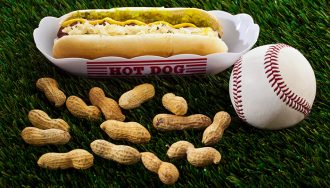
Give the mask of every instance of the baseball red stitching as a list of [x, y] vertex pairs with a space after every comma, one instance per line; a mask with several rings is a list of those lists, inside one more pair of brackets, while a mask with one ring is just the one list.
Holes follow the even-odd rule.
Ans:
[[265, 74], [266, 74], [270, 84], [277, 96], [287, 105], [292, 108], [302, 113], [306, 116], [310, 113], [311, 107], [308, 103], [304, 98], [300, 97], [287, 87], [281, 75], [279, 68], [278, 59], [279, 51], [284, 48], [289, 47], [291, 47], [285, 44], [278, 44], [270, 46], [265, 55], [264, 62]]
[[241, 92], [243, 91], [241, 90], [242, 84], [241, 86], [242, 79], [241, 81], [242, 73], [241, 67], [242, 69], [242, 58], [239, 58], [235, 64], [234, 63], [233, 72], [233, 92], [234, 104], [234, 108], [237, 114], [242, 120], [246, 121], [243, 110], [242, 97]]

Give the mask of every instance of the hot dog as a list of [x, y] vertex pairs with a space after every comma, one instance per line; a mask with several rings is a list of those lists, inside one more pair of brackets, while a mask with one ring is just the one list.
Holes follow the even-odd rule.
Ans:
[[84, 10], [76, 11], [66, 14], [60, 22], [57, 38], [54, 40], [53, 53], [53, 58], [62, 58], [75, 57], [91, 59], [108, 56], [116, 56], [130, 58], [145, 55], [153, 55], [167, 57], [178, 54], [191, 54], [206, 55], [214, 53], [223, 53], [228, 51], [228, 48], [221, 38], [223, 34], [222, 27], [218, 20], [214, 16], [203, 10], [194, 8], [123, 8]]

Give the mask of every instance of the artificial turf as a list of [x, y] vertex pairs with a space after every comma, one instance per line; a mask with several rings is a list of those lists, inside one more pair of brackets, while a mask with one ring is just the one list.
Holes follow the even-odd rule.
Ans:
[[[48, 152], [66, 152], [76, 148], [82, 148], [92, 152], [89, 145], [94, 139], [105, 139], [117, 144], [127, 144], [135, 147], [140, 151], [150, 151], [156, 153], [160, 159], [173, 162], [180, 171], [180, 178], [174, 186], [181, 187], [325, 187], [330, 185], [330, 133], [329, 124], [330, 120], [329, 105], [330, 94], [329, 21], [329, 5], [325, 0], [313, 1], [308, 0], [300, 1], [279, 0], [275, 1], [262, 1], [176, 0], [132, 0], [128, 1], [114, 0], [105, 2], [84, 0], [76, 2], [59, 0], [55, 1], [36, 0], [32, 1], [20, 1], [0, 0], [0, 18], [0, 125], [0, 187], [55, 187], [59, 186], [82, 187], [163, 187], [156, 174], [146, 170], [141, 163], [129, 166], [121, 165], [95, 156], [95, 165], [87, 170], [48, 170], [39, 168], [36, 162], [41, 155]], [[46, 16], [58, 17], [68, 12], [79, 9], [96, 8], [127, 7], [133, 6], [197, 7], [207, 10], [223, 10], [232, 14], [249, 13], [260, 27], [259, 39], [255, 46], [274, 43], [286, 43], [300, 50], [309, 61], [314, 70], [317, 82], [317, 95], [310, 115], [295, 127], [278, 131], [268, 131], [256, 129], [239, 120], [231, 104], [228, 92], [228, 84], [231, 68], [215, 76], [167, 77], [93, 79], [74, 76], [55, 67], [38, 51], [34, 44], [32, 34], [42, 18]], [[138, 84], [148, 82], [156, 87], [156, 97], [135, 110], [124, 111], [128, 121], [136, 121], [146, 126], [153, 136], [149, 144], [137, 145], [126, 142], [112, 140], [98, 127], [102, 121], [92, 122], [73, 117], [65, 107], [57, 108], [50, 104], [44, 95], [35, 88], [35, 81], [41, 77], [54, 77], [67, 96], [76, 95], [88, 102], [88, 90], [95, 86], [103, 88], [108, 96], [118, 99], [121, 94]], [[152, 120], [155, 115], [165, 111], [161, 104], [161, 96], [168, 92], [173, 92], [187, 99], [189, 106], [189, 114], [202, 113], [212, 118], [217, 111], [224, 110], [232, 115], [232, 124], [225, 132], [223, 139], [214, 147], [222, 153], [221, 164], [196, 169], [185, 160], [169, 160], [166, 156], [167, 146], [178, 140], [186, 140], [191, 142], [197, 147], [201, 147], [202, 131], [158, 132], [152, 126]], [[37, 147], [26, 144], [20, 136], [21, 130], [31, 125], [26, 116], [31, 109], [42, 109], [52, 117], [60, 117], [66, 120], [71, 127], [72, 140], [68, 144], [61, 146], [47, 146]]]

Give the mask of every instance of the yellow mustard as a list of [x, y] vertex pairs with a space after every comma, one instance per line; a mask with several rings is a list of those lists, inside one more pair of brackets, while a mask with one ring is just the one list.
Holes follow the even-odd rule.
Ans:
[[[197, 26], [191, 23], [184, 23], [173, 25], [165, 21], [158, 21], [147, 24], [143, 22], [136, 20], [127, 20], [123, 22], [114, 20], [110, 18], [106, 17], [106, 18], [99, 20], [92, 20], [88, 22], [93, 25], [100, 24], [106, 21], [107, 22], [110, 24], [114, 24], [122, 26], [132, 24], [139, 25], [152, 25], [161, 24], [165, 25], [178, 29], [178, 28], [187, 27], [195, 27]], [[80, 18], [76, 18], [74, 19], [68, 20], [62, 23], [61, 27], [66, 27], [72, 24], [77, 22], [84, 23], [88, 20]]]

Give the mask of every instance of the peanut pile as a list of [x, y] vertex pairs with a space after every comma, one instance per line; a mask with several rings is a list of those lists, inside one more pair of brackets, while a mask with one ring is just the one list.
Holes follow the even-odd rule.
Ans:
[[[137, 108], [147, 101], [152, 99], [155, 95], [155, 89], [153, 85], [146, 83], [139, 85], [124, 93], [118, 100], [107, 97], [104, 91], [98, 87], [91, 88], [89, 92], [90, 105], [77, 96], [72, 95], [67, 98], [63, 91], [59, 89], [59, 85], [56, 80], [49, 78], [39, 78], [36, 83], [36, 87], [45, 94], [46, 98], [57, 107], [65, 105], [68, 110], [74, 117], [86, 119], [92, 121], [102, 120], [102, 116], [106, 120], [99, 126], [111, 139], [116, 140], [128, 141], [134, 144], [142, 144], [147, 143], [151, 140], [152, 136], [146, 127], [137, 122], [124, 122], [125, 118], [122, 109], [128, 110]], [[172, 144], [167, 151], [167, 155], [169, 159], [175, 159], [186, 158], [191, 165], [198, 167], [204, 167], [208, 165], [220, 163], [221, 153], [214, 148], [209, 146], [215, 145], [222, 137], [225, 129], [229, 127], [231, 121], [231, 117], [227, 112], [221, 111], [215, 114], [213, 121], [207, 116], [202, 114], [195, 114], [187, 115], [188, 107], [187, 101], [182, 97], [172, 93], [168, 93], [162, 96], [162, 105], [172, 114], [157, 114], [152, 121], [153, 127], [159, 131], [169, 131], [193, 129], [198, 130], [204, 130], [202, 139], [202, 143], [208, 147], [197, 148], [192, 144], [186, 141], [179, 141]], [[94, 154], [105, 159], [111, 160], [124, 165], [131, 165], [140, 162], [150, 171], [158, 174], [160, 181], [168, 185], [173, 184], [179, 179], [179, 171], [174, 164], [159, 159], [154, 153], [146, 151], [141, 152], [133, 147], [125, 145], [117, 145], [101, 139], [90, 142], [90, 148]], [[62, 145], [67, 143], [71, 140], [70, 131], [70, 125], [64, 120], [59, 118], [53, 119], [45, 112], [39, 109], [33, 109], [28, 114], [28, 119], [34, 127], [26, 127], [21, 134], [22, 139], [28, 144], [37, 146], [50, 145]], [[69, 168], [82, 169], [87, 169], [93, 166], [94, 156], [86, 150], [80, 149], [74, 149], [66, 153], [47, 153], [41, 156], [37, 163], [41, 168], [56, 169], [65, 169]]]

